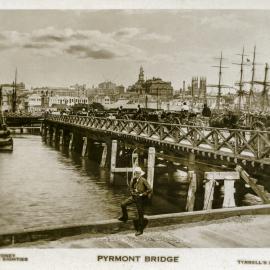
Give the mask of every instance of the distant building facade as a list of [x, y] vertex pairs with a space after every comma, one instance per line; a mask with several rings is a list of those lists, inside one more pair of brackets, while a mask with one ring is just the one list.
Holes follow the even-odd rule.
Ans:
[[168, 99], [172, 97], [173, 95], [173, 87], [171, 86], [171, 82], [166, 82], [161, 79], [162, 78], [157, 78], [153, 77], [152, 79], [145, 80], [144, 77], [144, 71], [142, 66], [141, 65], [137, 82], [128, 88], [127, 92], [130, 93], [135, 93], [139, 95], [150, 95], [158, 97], [161, 99], [167, 98]]

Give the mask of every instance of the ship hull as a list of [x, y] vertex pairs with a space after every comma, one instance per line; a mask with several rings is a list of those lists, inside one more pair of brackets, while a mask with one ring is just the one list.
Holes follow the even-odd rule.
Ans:
[[5, 151], [13, 151], [13, 139], [11, 137], [5, 138], [1, 138], [0, 136], [0, 152]]

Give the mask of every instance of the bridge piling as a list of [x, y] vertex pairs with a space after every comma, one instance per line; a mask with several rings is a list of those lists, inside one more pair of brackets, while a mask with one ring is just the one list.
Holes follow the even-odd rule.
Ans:
[[88, 138], [87, 137], [83, 137], [83, 144], [81, 156], [83, 157], [88, 156], [87, 149], [88, 151]]
[[69, 151], [72, 151], [74, 146], [73, 144], [74, 136], [74, 135], [71, 131], [69, 141]]
[[60, 129], [59, 132], [59, 145], [61, 145], [61, 147], [64, 143], [64, 137], [63, 139], [64, 133], [63, 129]]
[[114, 182], [114, 173], [116, 166], [117, 149], [117, 140], [112, 140], [111, 151], [111, 160], [110, 177], [110, 183], [113, 184]]
[[107, 155], [108, 149], [106, 148], [108, 148], [106, 143], [102, 143], [103, 148], [102, 153], [101, 161], [100, 163], [100, 167], [103, 168], [106, 166]]
[[235, 180], [233, 179], [229, 180], [224, 180], [224, 198], [222, 207], [225, 208], [234, 207], [236, 206], [234, 196], [235, 190], [234, 186]]
[[187, 198], [186, 211], [189, 211], [187, 212], [193, 211], [195, 203], [195, 195], [197, 188], [197, 184], [196, 175], [194, 171], [190, 171], [188, 172], [189, 186]]
[[148, 159], [147, 174], [147, 180], [153, 190], [154, 182], [154, 175], [155, 159], [155, 148], [153, 147], [149, 147], [148, 155]]
[[56, 141], [56, 131], [57, 133], [56, 127], [53, 127], [52, 132], [52, 143], [54, 143], [55, 145]]
[[205, 188], [204, 203], [203, 210], [208, 210], [212, 209], [213, 200], [214, 196], [215, 180], [213, 177], [210, 179], [205, 179], [206, 183], [205, 184]]

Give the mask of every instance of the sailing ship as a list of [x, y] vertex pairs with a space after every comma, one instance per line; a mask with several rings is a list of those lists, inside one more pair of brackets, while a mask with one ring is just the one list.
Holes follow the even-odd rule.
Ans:
[[13, 151], [13, 140], [8, 129], [6, 124], [5, 119], [2, 112], [2, 87], [0, 87], [0, 151]]

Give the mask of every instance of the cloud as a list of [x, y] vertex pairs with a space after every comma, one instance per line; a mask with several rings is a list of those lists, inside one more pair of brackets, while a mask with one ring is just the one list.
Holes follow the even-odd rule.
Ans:
[[172, 41], [172, 37], [171, 36], [156, 34], [158, 33], [147, 33], [143, 34], [140, 38], [141, 40], [145, 40], [158, 41], [163, 43], [167, 43]]
[[128, 39], [133, 38], [138, 35], [141, 31], [139, 28], [122, 28], [115, 32], [113, 32], [113, 36], [116, 38], [124, 38]]
[[161, 42], [170, 42], [171, 37], [149, 32], [141, 28], [122, 28], [112, 32], [102, 32], [98, 30], [76, 30], [68, 28], [59, 30], [53, 27], [47, 27], [47, 28], [35, 30], [31, 32], [25, 33], [14, 31], [6, 31], [0, 32], [0, 50], [15, 49], [21, 49], [30, 50], [39, 55], [53, 56], [58, 55], [70, 55], [81, 59], [81, 58], [98, 60], [121, 59], [141, 59], [146, 57], [144, 50], [135, 45], [138, 40]]
[[104, 49], [93, 50], [92, 48], [86, 46], [76, 45], [71, 45], [70, 47], [66, 49], [66, 52], [70, 54], [78, 56], [82, 58], [104, 59], [111, 59], [116, 57], [117, 55], [111, 51]]

